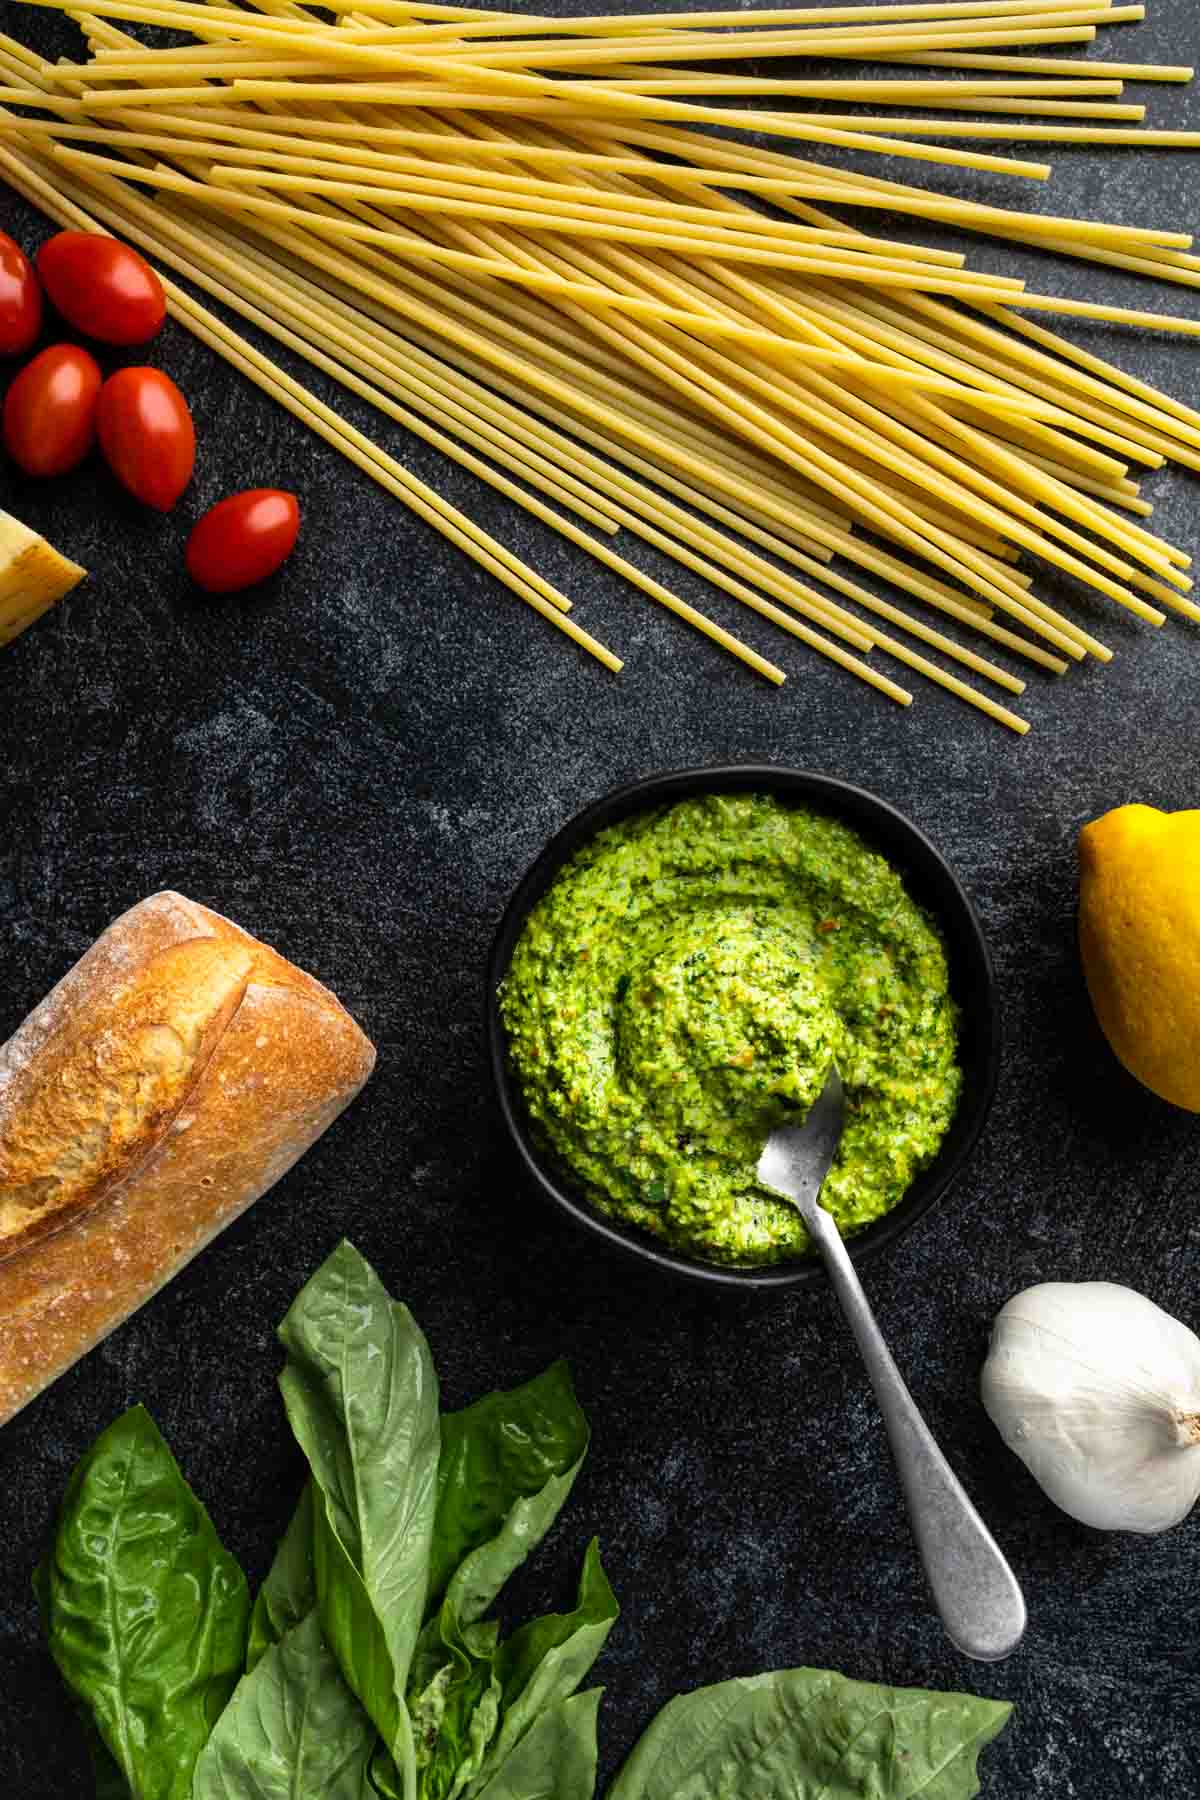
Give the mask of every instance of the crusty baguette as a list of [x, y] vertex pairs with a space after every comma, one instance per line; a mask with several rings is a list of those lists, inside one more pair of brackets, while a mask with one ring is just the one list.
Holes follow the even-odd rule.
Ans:
[[132, 1313], [296, 1161], [358, 1092], [372, 1070], [375, 1050], [336, 998], [318, 982], [217, 914], [172, 892], [151, 897], [117, 919], [0, 1050], [0, 1424]]

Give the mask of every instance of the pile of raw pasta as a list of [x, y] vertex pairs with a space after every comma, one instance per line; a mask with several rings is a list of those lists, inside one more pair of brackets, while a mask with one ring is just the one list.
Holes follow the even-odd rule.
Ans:
[[[1048, 330], [1039, 317], [1059, 313], [1200, 334], [1200, 322], [1035, 295], [1016, 277], [973, 272], [960, 254], [861, 231], [854, 209], [949, 225], [1196, 287], [1200, 265], [1185, 234], [1006, 210], [898, 181], [905, 159], [1044, 180], [1046, 165], [962, 146], [991, 139], [1200, 148], [1200, 134], [1142, 129], [1143, 108], [1115, 100], [1126, 80], [1186, 81], [1193, 71], [1061, 55], [1143, 8], [1068, 0], [955, 0], [561, 19], [396, 0], [334, 0], [318, 9], [276, 0], [241, 6], [174, 0], [102, 0], [86, 13], [65, 0], [41, 0], [80, 23], [88, 59], [47, 65], [14, 39], [0, 38], [0, 176], [63, 225], [116, 232], [480, 477], [773, 682], [785, 672], [613, 547], [618, 532], [639, 539], [902, 705], [906, 670], [938, 683], [1017, 732], [1022, 662], [1057, 673], [1109, 647], [1037, 594], [1023, 552], [1153, 625], [1174, 611], [1199, 622], [1184, 552], [1154, 536], [1132, 469], [1200, 463], [1200, 415]], [[170, 286], [171, 308], [190, 329], [612, 670], [620, 660], [576, 623], [566, 597], [179, 287]], [[797, 154], [808, 143], [886, 155], [889, 174], [851, 172]], [[111, 21], [169, 28], [178, 41], [152, 48]], [[811, 73], [856, 62], [897, 70], [886, 78]]]

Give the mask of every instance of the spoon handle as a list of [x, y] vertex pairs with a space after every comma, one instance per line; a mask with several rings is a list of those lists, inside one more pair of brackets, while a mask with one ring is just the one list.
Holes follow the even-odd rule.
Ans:
[[1007, 1562], [942, 1453], [913, 1400], [880, 1331], [835, 1222], [822, 1207], [805, 1208], [806, 1221], [824, 1257], [833, 1286], [859, 1346], [879, 1404], [907, 1502], [911, 1523], [936, 1607], [952, 1641], [963, 1654], [980, 1661], [999, 1661], [1017, 1648], [1026, 1626], [1026, 1609], [1020, 1588]]

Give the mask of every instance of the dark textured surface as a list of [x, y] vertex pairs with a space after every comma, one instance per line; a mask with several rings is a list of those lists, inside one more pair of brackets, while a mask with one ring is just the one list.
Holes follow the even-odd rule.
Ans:
[[[528, 1605], [563, 1602], [587, 1535], [598, 1532], [625, 1612], [602, 1665], [606, 1767], [674, 1691], [735, 1673], [803, 1662], [901, 1683], [967, 1688], [1014, 1699], [1018, 1717], [984, 1763], [987, 1800], [1179, 1800], [1197, 1790], [1200, 1515], [1158, 1540], [1100, 1536], [1057, 1514], [999, 1442], [976, 1397], [989, 1320], [1011, 1292], [1044, 1277], [1119, 1279], [1198, 1327], [1197, 1123], [1141, 1093], [1113, 1063], [1090, 1017], [1073, 944], [1074, 836], [1083, 820], [1134, 797], [1172, 809], [1196, 804], [1196, 632], [1104, 622], [1117, 662], [1030, 686], [1035, 733], [1021, 744], [928, 687], [903, 714], [754, 622], [736, 626], [792, 672], [778, 694], [399, 434], [382, 432], [397, 453], [572, 592], [582, 621], [627, 654], [625, 676], [611, 679], [173, 325], [152, 351], [192, 398], [202, 452], [194, 488], [171, 518], [138, 512], [96, 467], [37, 490], [0, 470], [0, 499], [94, 571], [80, 592], [0, 658], [0, 1039], [121, 908], [167, 884], [226, 912], [333, 985], [381, 1047], [379, 1070], [361, 1101], [273, 1194], [0, 1436], [0, 1796], [39, 1800], [84, 1792], [83, 1766], [56, 1676], [39, 1646], [28, 1579], [70, 1468], [100, 1426], [136, 1398], [148, 1404], [231, 1547], [258, 1580], [295, 1496], [300, 1472], [276, 1396], [274, 1323], [338, 1235], [349, 1234], [427, 1327], [450, 1405], [568, 1354], [594, 1428], [593, 1453], [570, 1509], [520, 1587]], [[931, 1615], [865, 1382], [827, 1295], [735, 1304], [668, 1288], [603, 1261], [540, 1210], [518, 1181], [487, 1085], [480, 1022], [484, 954], [505, 897], [546, 837], [574, 810], [615, 782], [671, 764], [743, 759], [807, 765], [868, 785], [909, 812], [955, 862], [987, 924], [1006, 996], [1006, 1070], [985, 1146], [953, 1196], [868, 1277], [871, 1296], [916, 1394], [1025, 1582], [1033, 1621], [1026, 1646], [1009, 1664], [979, 1669], [954, 1654]], [[303, 496], [303, 541], [285, 574], [249, 600], [204, 601], [183, 580], [180, 552], [189, 520], [230, 488], [281, 481]], [[1050, 188], [980, 176], [969, 190], [1049, 210], [1194, 226], [1197, 157], [1061, 150]], [[1183, 311], [1190, 295], [979, 243], [976, 266], [1026, 267], [1043, 288]], [[1079, 326], [1075, 336], [1196, 405], [1200, 347]], [[1103, 54], [1177, 61], [1200, 53], [1195, 0], [1156, 0], [1150, 25], [1109, 34]], [[1163, 534], [1196, 549], [1196, 486], [1180, 472], [1149, 479]], [[57, 21], [5, 4], [2, 23], [57, 55], [70, 41]], [[1195, 98], [1180, 89], [1141, 89], [1159, 122], [1200, 124]], [[0, 223], [32, 245], [47, 226], [0, 192]], [[678, 584], [732, 623], [733, 604]]]

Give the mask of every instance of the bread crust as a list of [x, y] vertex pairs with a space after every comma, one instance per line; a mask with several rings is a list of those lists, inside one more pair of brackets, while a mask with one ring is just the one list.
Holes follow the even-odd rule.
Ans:
[[194, 1054], [163, 1106], [149, 1109], [117, 1160], [73, 1191], [53, 1224], [0, 1262], [0, 1424], [7, 1419], [148, 1299], [294, 1164], [359, 1091], [374, 1066], [375, 1050], [339, 1001], [320, 983], [216, 913], [169, 891], [144, 901], [114, 923], [0, 1050], [0, 1159], [36, 1109], [40, 1083], [85, 1058], [98, 1021], [145, 1020], [166, 997], [181, 1005], [176, 987], [167, 996], [158, 978], [166, 968], [178, 976], [190, 963], [218, 979], [202, 999]]
[[63, 1228], [134, 1174], [153, 1152], [184, 1105], [241, 1000], [255, 963], [247, 947], [212, 937], [196, 937], [158, 952], [120, 986], [98, 988], [88, 1004], [63, 1019], [36, 1057], [15, 1073], [0, 1101], [0, 1261]]

